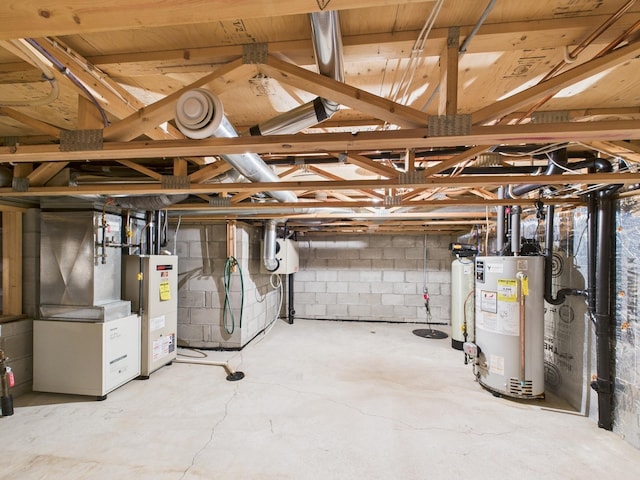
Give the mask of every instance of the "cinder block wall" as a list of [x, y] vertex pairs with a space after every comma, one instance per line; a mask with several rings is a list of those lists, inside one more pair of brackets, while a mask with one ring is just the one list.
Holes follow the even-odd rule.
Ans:
[[[450, 322], [451, 255], [448, 249], [449, 243], [456, 240], [451, 236], [419, 235], [377, 235], [351, 235], [332, 238], [308, 235], [299, 240], [300, 270], [295, 276], [295, 302], [296, 318], [343, 320], [410, 322], [425, 322], [427, 318], [423, 298], [425, 279], [430, 298], [430, 308], [433, 322]], [[425, 239], [426, 243], [426, 276], [425, 271]]]
[[[225, 279], [225, 265], [227, 260], [226, 225], [222, 224], [181, 225], [176, 238], [176, 253], [179, 258], [178, 341], [181, 346], [199, 348], [241, 348], [265, 328], [276, 317], [279, 303], [279, 292], [270, 285], [269, 275], [260, 273], [260, 247], [261, 229], [244, 224], [238, 224], [236, 231], [236, 257], [240, 268], [230, 276], [229, 289], [230, 304], [235, 316], [233, 329], [231, 323], [231, 316], [227, 316], [227, 329], [224, 324]], [[241, 319], [240, 310], [243, 291], [244, 303]]]

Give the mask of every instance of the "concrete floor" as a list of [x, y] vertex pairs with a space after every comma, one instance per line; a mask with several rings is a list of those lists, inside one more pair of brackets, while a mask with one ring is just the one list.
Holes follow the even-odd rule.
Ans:
[[640, 470], [640, 453], [614, 434], [597, 428], [593, 421], [567, 411], [548, 395], [546, 400], [528, 404], [494, 397], [475, 383], [469, 366], [464, 366], [461, 353], [450, 348], [450, 340], [423, 339], [412, 334], [415, 325], [298, 321], [292, 326], [281, 322], [265, 337], [260, 337], [241, 352], [209, 352], [214, 360], [231, 360], [231, 365], [247, 374], [240, 382], [226, 382], [223, 368], [179, 363], [157, 370], [148, 381], [135, 380], [110, 393], [104, 402], [75, 396], [34, 393], [16, 399], [14, 416], [0, 418], [0, 479], [152, 479], [156, 480], [267, 479], [501, 479], [628, 479]]

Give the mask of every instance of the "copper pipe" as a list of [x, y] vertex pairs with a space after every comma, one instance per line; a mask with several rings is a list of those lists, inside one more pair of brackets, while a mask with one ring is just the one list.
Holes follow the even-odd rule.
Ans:
[[525, 332], [525, 290], [523, 284], [527, 278], [527, 274], [518, 271], [517, 277], [520, 285], [519, 292], [519, 310], [520, 332], [520, 378], [521, 386], [524, 386], [526, 381], [525, 370], [526, 363], [525, 362], [526, 343]]
[[595, 56], [594, 58], [600, 57], [612, 51], [621, 43], [626, 40], [630, 37], [635, 33], [640, 30], [640, 19], [638, 21], [622, 33], [608, 45]]
[[[575, 47], [572, 52], [567, 55], [569, 59], [574, 60], [590, 45], [601, 35], [607, 30], [629, 10], [637, 0], [630, 0], [621, 8]], [[638, 22], [624, 32], [594, 57], [592, 58], [598, 58], [611, 51], [622, 41], [627, 38], [638, 29]], [[516, 123], [519, 124], [552, 98], [556, 94], [550, 94], [540, 100], [529, 109], [523, 116], [518, 119]], [[564, 59], [548, 72], [537, 84], [539, 84], [555, 76], [562, 68], [569, 63]]]

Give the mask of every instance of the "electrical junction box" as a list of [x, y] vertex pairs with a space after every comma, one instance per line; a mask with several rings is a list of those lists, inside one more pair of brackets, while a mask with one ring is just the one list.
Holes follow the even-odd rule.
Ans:
[[287, 239], [276, 239], [276, 254], [275, 256], [279, 266], [273, 271], [269, 271], [265, 268], [263, 263], [261, 263], [261, 272], [264, 273], [287, 274], [292, 274], [299, 271], [299, 256], [296, 244], [293, 240]]

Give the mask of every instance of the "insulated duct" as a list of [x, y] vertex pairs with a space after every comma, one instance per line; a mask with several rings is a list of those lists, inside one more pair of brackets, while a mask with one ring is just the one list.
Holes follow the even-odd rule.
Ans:
[[189, 195], [185, 194], [179, 195], [168, 195], [146, 196], [124, 197], [112, 197], [113, 201], [121, 208], [135, 210], [150, 211], [163, 210], [170, 206], [180, 202], [188, 198]]
[[[195, 139], [201, 139], [212, 137], [233, 138], [238, 137], [236, 130], [224, 116], [222, 104], [216, 95], [205, 89], [195, 89], [182, 94], [177, 103], [175, 120], [178, 127], [185, 136]], [[279, 182], [279, 178], [256, 153], [246, 153], [242, 154], [226, 154], [220, 156], [241, 174], [253, 182]], [[297, 197], [292, 191], [273, 191], [268, 194], [280, 202], [297, 202]]]
[[279, 264], [276, 258], [276, 220], [269, 220], [265, 222], [263, 244], [263, 263], [266, 269], [272, 272], [278, 269]]
[[[339, 17], [337, 10], [310, 13], [313, 44], [317, 67], [320, 74], [340, 82], [344, 82], [344, 75], [342, 45]], [[318, 97], [312, 101], [258, 125], [251, 127], [249, 131], [252, 136], [283, 134], [294, 134], [324, 121], [334, 115], [340, 108], [339, 104], [324, 98]]]

